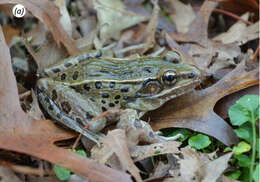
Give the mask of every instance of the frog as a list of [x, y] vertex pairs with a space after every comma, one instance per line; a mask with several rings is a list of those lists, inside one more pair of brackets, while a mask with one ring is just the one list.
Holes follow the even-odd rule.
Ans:
[[[135, 58], [131, 57], [127, 58], [113, 58], [104, 56], [102, 50], [93, 52], [89, 52], [67, 58], [49, 67], [45, 68], [36, 84], [36, 91], [38, 99], [42, 107], [52, 119], [85, 136], [89, 139], [100, 145], [99, 141], [102, 136], [100, 133], [113, 118], [105, 117], [92, 121], [92, 119], [104, 112], [111, 110], [122, 109], [129, 109], [135, 111], [130, 113], [135, 113], [132, 120], [144, 122], [140, 118], [149, 111], [155, 110], [168, 101], [191, 91], [200, 84], [202, 75], [200, 70], [194, 65], [183, 62], [181, 54], [176, 51], [169, 51], [163, 55], [155, 56], [142, 56]], [[83, 128], [88, 125], [87, 129]]]

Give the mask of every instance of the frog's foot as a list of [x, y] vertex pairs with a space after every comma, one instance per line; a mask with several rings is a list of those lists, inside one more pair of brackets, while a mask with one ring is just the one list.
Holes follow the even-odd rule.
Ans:
[[117, 125], [118, 128], [124, 129], [126, 130], [126, 134], [128, 141], [131, 145], [137, 145], [139, 142], [152, 144], [153, 143], [163, 142], [168, 141], [173, 139], [174, 138], [165, 137], [158, 135], [157, 132], [154, 132], [151, 127], [148, 123], [139, 119], [138, 120], [138, 115], [136, 111], [134, 110], [128, 109], [127, 108], [126, 113], [121, 116], [120, 117], [120, 121]]

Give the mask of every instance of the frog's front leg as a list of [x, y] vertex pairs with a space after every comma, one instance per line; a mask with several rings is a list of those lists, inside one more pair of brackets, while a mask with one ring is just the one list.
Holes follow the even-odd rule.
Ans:
[[88, 130], [83, 130], [84, 126], [89, 123], [92, 118], [102, 112], [96, 105], [93, 99], [76, 92], [75, 90], [61, 82], [55, 81], [49, 78], [43, 78], [37, 81], [37, 94], [39, 101], [43, 107], [52, 118], [63, 124], [68, 127], [82, 134], [99, 145], [98, 140], [101, 136], [95, 133], [105, 128], [106, 123], [105, 117], [96, 121], [91, 125], [89, 126]]
[[125, 114], [120, 115], [120, 121], [117, 125], [118, 128], [125, 129], [126, 131], [126, 135], [129, 140], [130, 144], [136, 145], [140, 142], [143, 142], [151, 144], [154, 143], [163, 142], [171, 140], [175, 140], [180, 137], [180, 135], [173, 137], [166, 137], [160, 136], [158, 132], [155, 132], [147, 122], [140, 120], [136, 110], [128, 109], [127, 109]]

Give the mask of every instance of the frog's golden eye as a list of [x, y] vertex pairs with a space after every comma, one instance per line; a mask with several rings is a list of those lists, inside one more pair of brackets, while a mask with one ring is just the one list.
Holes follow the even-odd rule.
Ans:
[[177, 72], [174, 70], [169, 70], [165, 72], [164, 73], [162, 77], [163, 82], [168, 85], [172, 85], [176, 83], [177, 81]]

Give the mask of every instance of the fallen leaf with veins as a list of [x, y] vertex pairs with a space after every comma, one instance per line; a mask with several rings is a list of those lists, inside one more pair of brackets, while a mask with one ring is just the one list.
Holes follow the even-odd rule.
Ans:
[[170, 12], [170, 16], [174, 22], [174, 23], [176, 26], [177, 31], [180, 33], [186, 33], [188, 32], [190, 23], [191, 23], [196, 16], [190, 4], [187, 5], [178, 0], [170, 1], [172, 0], [168, 0], [166, 1], [169, 6], [170, 7], [165, 7], [167, 8], [174, 9]]
[[[259, 37], [259, 21], [249, 26], [247, 26], [244, 22], [240, 21], [238, 21], [230, 27], [228, 31], [220, 34], [213, 38], [214, 41], [220, 41], [224, 44], [232, 43], [236, 43], [238, 45], [242, 45], [248, 42], [249, 41], [256, 39]], [[249, 12], [245, 14], [240, 17], [245, 20], [248, 20], [249, 16]]]
[[[203, 70], [213, 74], [217, 70], [213, 69], [209, 69], [210, 64], [214, 61], [216, 63], [220, 64], [217, 60], [223, 60], [227, 62], [228, 60], [232, 60], [237, 57], [241, 54], [240, 48], [235, 44], [227, 44], [225, 45], [221, 43], [208, 39], [208, 24], [209, 18], [212, 12], [216, 5], [216, 3], [211, 1], [205, 1], [195, 19], [190, 23], [189, 31], [185, 34], [177, 33], [179, 34], [173, 33], [169, 33], [168, 41], [169, 43], [169, 37], [178, 42], [178, 41], [183, 43], [177, 47], [174, 43], [170, 44], [171, 48], [179, 49], [180, 50], [189, 56], [193, 58], [197, 66]], [[221, 68], [226, 66], [226, 64], [222, 64], [217, 67]]]
[[220, 177], [223, 172], [227, 167], [228, 162], [233, 153], [229, 153], [222, 156], [215, 160], [211, 161], [207, 156], [207, 154], [203, 154], [195, 151], [193, 150], [189, 147], [184, 147], [186, 148], [181, 149], [183, 155], [183, 159], [180, 159], [179, 163], [180, 163], [180, 174], [181, 181], [186, 182], [192, 181], [197, 182], [214, 182]]
[[89, 179], [89, 180], [98, 182], [109, 181], [113, 182], [116, 181], [131, 181], [129, 175], [127, 174], [110, 168], [99, 164], [94, 161], [74, 153], [68, 150], [56, 147], [54, 144], [55, 141], [67, 139], [73, 137], [75, 135], [63, 129], [58, 128], [50, 120], [35, 120], [21, 110], [16, 82], [11, 66], [11, 59], [8, 47], [5, 42], [1, 27], [0, 28], [0, 83], [0, 148], [3, 149], [27, 154], [65, 167], [76, 173]]
[[60, 18], [61, 16], [59, 10], [55, 5], [53, 2], [46, 0], [0, 0], [0, 4], [21, 4], [25, 6], [32, 14], [47, 26], [52, 33], [54, 38], [58, 45], [62, 42], [68, 51], [70, 55], [75, 55], [79, 53], [80, 52], [78, 48], [76, 46], [74, 42], [74, 41], [64, 29], [60, 22]]
[[[103, 142], [103, 147], [101, 148], [94, 148], [91, 153], [92, 153], [91, 157], [96, 160], [101, 161], [105, 163], [109, 160], [111, 160], [112, 154], [116, 154], [117, 158], [120, 162], [121, 170], [128, 171], [134, 176], [136, 181], [140, 182], [143, 180], [142, 179], [139, 173], [139, 170], [135, 165], [131, 157], [128, 149], [126, 135], [125, 136], [125, 131], [121, 129], [114, 129], [116, 130], [109, 131], [107, 135], [103, 138], [101, 140], [102, 144]], [[116, 161], [111, 161], [114, 162]]]
[[97, 16], [99, 21], [100, 35], [102, 45], [104, 42], [110, 38], [117, 38], [120, 33], [120, 31], [124, 29], [132, 26], [148, 19], [148, 17], [135, 14], [134, 12], [128, 11], [126, 9], [123, 3], [119, 0], [109, 1], [105, 1], [95, 0], [94, 2], [94, 6], [97, 12]]
[[196, 131], [201, 132], [214, 137], [222, 142], [226, 145], [230, 145], [236, 143], [238, 139], [232, 128], [221, 118], [213, 111], [213, 109], [217, 101], [223, 97], [232, 93], [251, 86], [259, 84], [259, 72], [257, 68], [249, 72], [245, 71], [245, 61], [242, 61], [233, 71], [226, 75], [214, 85], [210, 87], [203, 90], [198, 91], [196, 90], [192, 92], [174, 99], [168, 102], [163, 106], [161, 108], [147, 114], [151, 119], [150, 124], [154, 130], [158, 130], [164, 128], [174, 127], [181, 128], [187, 128]]

